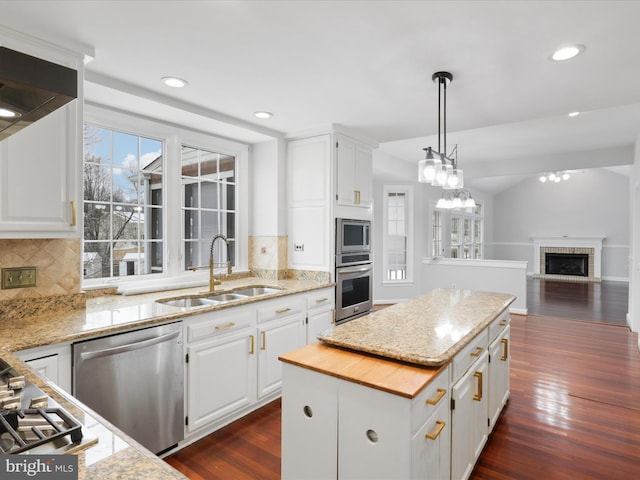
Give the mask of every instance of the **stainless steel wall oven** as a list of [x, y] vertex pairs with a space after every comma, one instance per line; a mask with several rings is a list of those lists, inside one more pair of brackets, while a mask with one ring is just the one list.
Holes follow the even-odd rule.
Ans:
[[347, 321], [370, 312], [373, 306], [372, 295], [373, 271], [371, 248], [371, 222], [363, 220], [336, 219], [336, 266], [335, 270], [336, 292], [336, 324]]

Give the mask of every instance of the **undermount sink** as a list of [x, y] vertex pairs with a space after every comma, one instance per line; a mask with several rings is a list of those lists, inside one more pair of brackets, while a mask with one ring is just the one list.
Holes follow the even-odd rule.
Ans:
[[214, 299], [207, 298], [191, 297], [185, 297], [183, 298], [165, 299], [161, 299], [157, 300], [157, 302], [172, 306], [183, 308], [189, 308], [202, 307], [214, 305], [221, 303]]
[[206, 297], [206, 299], [212, 300], [218, 303], [222, 303], [247, 298], [247, 295], [237, 293], [226, 293], [216, 294]]
[[263, 295], [280, 292], [283, 289], [270, 287], [264, 287], [260, 286], [258, 287], [250, 287], [242, 288], [234, 290], [234, 294], [235, 293], [247, 296], [254, 296]]

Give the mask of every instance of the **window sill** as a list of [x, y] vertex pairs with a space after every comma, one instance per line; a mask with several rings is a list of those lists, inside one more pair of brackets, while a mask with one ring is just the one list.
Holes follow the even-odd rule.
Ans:
[[395, 286], [399, 287], [410, 286], [414, 285], [414, 281], [411, 279], [408, 279], [404, 280], [388, 280], [382, 281], [382, 285], [385, 287], [391, 287]]

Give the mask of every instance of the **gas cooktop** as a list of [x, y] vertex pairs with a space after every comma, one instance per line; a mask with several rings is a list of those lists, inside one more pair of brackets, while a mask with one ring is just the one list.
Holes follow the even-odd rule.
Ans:
[[43, 454], [75, 453], [97, 442], [97, 437], [89, 432], [83, 425], [57, 403], [0, 358], [0, 453], [19, 454], [17, 453]]

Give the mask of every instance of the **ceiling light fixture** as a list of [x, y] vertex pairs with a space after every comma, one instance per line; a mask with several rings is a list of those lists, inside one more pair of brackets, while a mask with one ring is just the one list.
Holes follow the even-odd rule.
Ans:
[[565, 61], [573, 58], [585, 51], [585, 47], [581, 45], [571, 45], [559, 49], [555, 51], [551, 57], [552, 60], [557, 61]]
[[581, 113], [577, 111], [574, 112], [571, 112], [567, 115], [570, 117], [575, 117], [579, 115]]
[[543, 183], [558, 183], [562, 181], [566, 181], [570, 179], [571, 175], [570, 175], [569, 171], [558, 171], [544, 174], [539, 177], [539, 181]]
[[175, 88], [182, 88], [190, 84], [186, 80], [176, 77], [166, 76], [168, 77], [162, 77], [162, 80], [164, 84], [170, 87]]
[[274, 114], [270, 112], [264, 111], [256, 111], [255, 113], [254, 111], [254, 116], [261, 119], [267, 119], [273, 117]]
[[4, 108], [0, 108], [0, 117], [5, 118], [14, 118], [19, 117], [22, 115], [21, 114], [12, 110]]
[[423, 149], [426, 153], [425, 158], [419, 162], [418, 181], [422, 183], [429, 183], [434, 186], [441, 186], [445, 191], [436, 208], [475, 208], [475, 202], [467, 190], [461, 190], [464, 185], [463, 172], [457, 165], [457, 144], [448, 157], [446, 153], [447, 148], [446, 137], [446, 98], [447, 84], [451, 82], [453, 78], [452, 73], [441, 71], [432, 74], [432, 80], [438, 84], [438, 147], [437, 152], [430, 146]]

